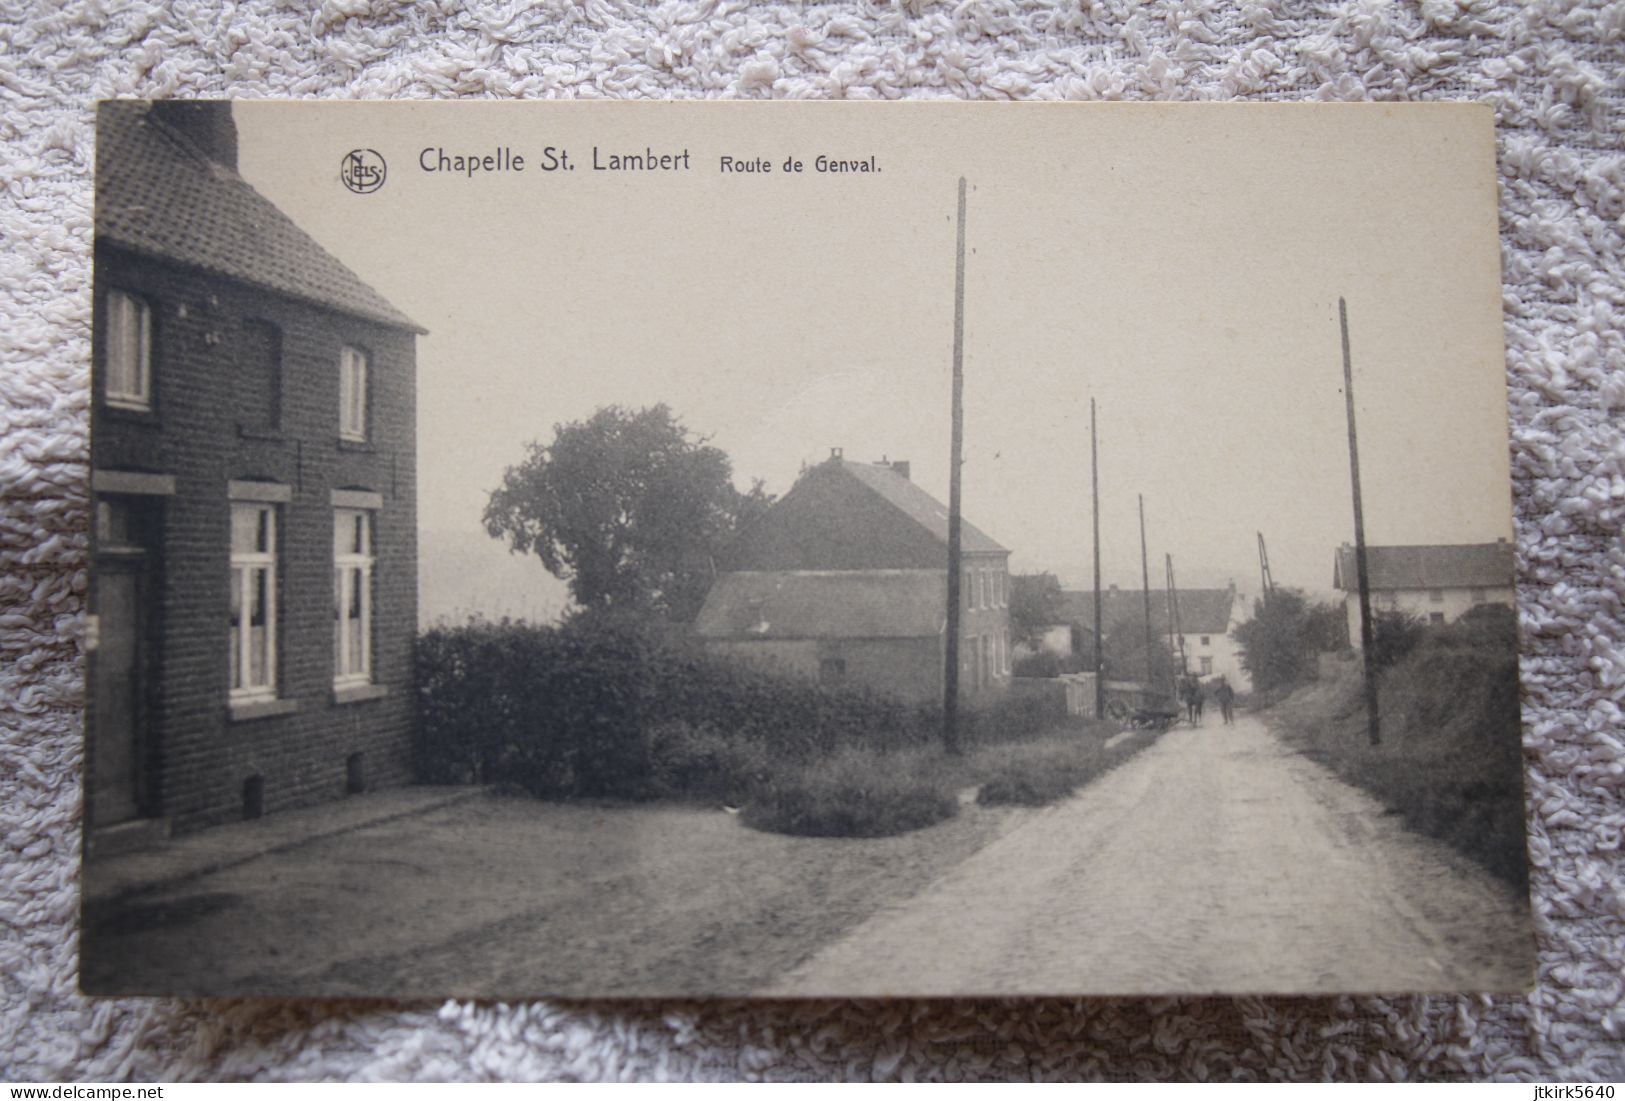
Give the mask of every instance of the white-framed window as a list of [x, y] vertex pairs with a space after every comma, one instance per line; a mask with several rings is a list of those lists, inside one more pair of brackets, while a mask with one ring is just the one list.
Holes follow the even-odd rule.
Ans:
[[372, 534], [372, 514], [367, 510], [340, 508], [335, 510], [334, 547], [334, 686], [340, 688], [368, 684], [372, 678], [371, 655], [371, 629], [373, 594], [372, 578], [374, 562]]
[[369, 366], [367, 354], [356, 347], [346, 346], [340, 350], [340, 439], [363, 443], [367, 438], [368, 426], [368, 383]]
[[151, 409], [152, 369], [152, 328], [151, 309], [145, 301], [127, 292], [115, 290], [108, 293], [105, 300], [104, 341], [104, 402], [111, 406], [145, 411]]
[[277, 686], [277, 510], [274, 504], [255, 502], [235, 502], [231, 505], [230, 682], [230, 697], [233, 702], [275, 698]]
[[975, 572], [967, 568], [964, 572], [964, 602], [966, 610], [971, 610], [975, 608], [974, 584]]
[[1204, 656], [1199, 658], [1200, 675], [1204, 676], [1212, 675], [1213, 670], [1213, 658], [1209, 656]]
[[1432, 603], [1444, 603], [1445, 595], [1443, 590], [1435, 588], [1429, 591], [1429, 601]]

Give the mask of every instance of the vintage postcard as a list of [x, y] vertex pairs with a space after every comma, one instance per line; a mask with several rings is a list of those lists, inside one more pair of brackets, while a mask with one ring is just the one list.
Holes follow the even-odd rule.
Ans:
[[1477, 105], [1257, 105], [172, 102], [104, 102], [98, 116], [82, 989], [93, 994], [399, 996], [877, 996], [1524, 991], [1532, 980], [1492, 112]]

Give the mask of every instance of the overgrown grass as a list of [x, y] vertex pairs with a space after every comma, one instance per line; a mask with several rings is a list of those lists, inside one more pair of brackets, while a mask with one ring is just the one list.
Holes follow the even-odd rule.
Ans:
[[1065, 798], [1147, 746], [1157, 738], [1157, 732], [1147, 730], [1137, 732], [1107, 748], [1103, 739], [1092, 737], [1011, 745], [989, 752], [983, 769], [985, 778], [979, 787], [977, 802], [984, 805], [1043, 805]]
[[886, 754], [846, 747], [823, 759], [788, 766], [772, 773], [744, 808], [744, 823], [759, 829], [791, 835], [829, 837], [868, 837], [889, 836], [931, 825], [953, 816], [958, 810], [957, 796], [940, 771], [928, 767], [926, 760], [935, 751], [917, 750]]
[[1347, 674], [1301, 689], [1271, 710], [1270, 718], [1297, 748], [1328, 766], [1342, 778], [1372, 793], [1414, 830], [1445, 841], [1521, 890], [1527, 879], [1515, 628], [1509, 610], [1497, 608], [1441, 628], [1428, 628], [1408, 655], [1383, 672], [1378, 685], [1382, 744], [1370, 746], [1358, 664], [1350, 664]]
[[1116, 727], [1077, 720], [1027, 738], [977, 745], [951, 756], [935, 745], [890, 753], [849, 747], [825, 759], [770, 768], [766, 781], [752, 794], [743, 817], [747, 825], [774, 832], [823, 837], [870, 837], [892, 835], [935, 824], [959, 813], [961, 792], [976, 790], [976, 802], [984, 806], [1038, 806], [1062, 800], [1152, 743], [1158, 734], [1145, 730], [1106, 746]]

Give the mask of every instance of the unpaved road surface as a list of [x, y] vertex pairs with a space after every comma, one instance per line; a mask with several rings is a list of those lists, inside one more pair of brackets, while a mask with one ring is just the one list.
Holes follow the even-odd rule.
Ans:
[[1146, 751], [1069, 800], [1034, 816], [966, 860], [915, 897], [893, 903], [774, 983], [765, 993], [805, 995], [1285, 993], [1524, 989], [1532, 971], [1532, 936], [1526, 899], [1444, 845], [1406, 831], [1372, 798], [1280, 743], [1257, 718], [1238, 714], [1234, 725], [1172, 730]]
[[451, 806], [325, 836], [172, 885], [109, 899], [87, 907], [81, 965], [87, 988], [100, 993], [217, 995], [448, 996], [747, 994], [757, 990], [888, 903], [917, 892], [1032, 812], [966, 806], [960, 816], [930, 829], [888, 838], [847, 840], [786, 837], [752, 830], [719, 809], [669, 805], [561, 804], [483, 794]]

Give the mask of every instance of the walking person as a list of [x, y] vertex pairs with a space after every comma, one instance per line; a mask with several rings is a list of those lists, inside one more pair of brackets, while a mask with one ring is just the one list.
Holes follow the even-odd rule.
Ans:
[[1233, 721], [1233, 705], [1236, 694], [1234, 690], [1222, 676], [1214, 691], [1214, 695], [1220, 706], [1224, 725], [1231, 725]]
[[1195, 724], [1200, 726], [1202, 722], [1206, 692], [1206, 687], [1198, 678], [1192, 678], [1195, 716]]

